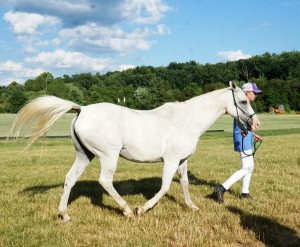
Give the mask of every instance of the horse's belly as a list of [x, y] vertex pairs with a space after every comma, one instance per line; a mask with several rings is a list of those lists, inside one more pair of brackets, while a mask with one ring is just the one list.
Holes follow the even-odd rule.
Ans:
[[120, 152], [120, 156], [126, 159], [137, 162], [141, 162], [148, 163], [162, 161], [162, 152], [161, 148], [158, 148], [159, 145], [155, 147], [143, 146], [129, 145], [125, 145]]
[[120, 156], [128, 160], [141, 163], [146, 163], [161, 162], [162, 160], [162, 158], [157, 156], [158, 157], [153, 156], [151, 157], [147, 157], [144, 155], [130, 154], [132, 153], [125, 151], [127, 150], [123, 150], [120, 152]]

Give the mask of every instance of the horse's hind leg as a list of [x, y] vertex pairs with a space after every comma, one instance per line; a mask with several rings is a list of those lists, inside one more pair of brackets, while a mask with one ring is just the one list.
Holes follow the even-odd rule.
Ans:
[[165, 158], [164, 163], [162, 178], [162, 185], [160, 191], [152, 198], [148, 201], [141, 207], [137, 207], [135, 211], [136, 215], [139, 216], [155, 205], [168, 191], [170, 187], [172, 180], [177, 169], [179, 164], [179, 160], [170, 159], [166, 159]]
[[180, 179], [180, 181], [184, 196], [186, 205], [190, 208], [195, 211], [199, 210], [200, 209], [196, 206], [195, 206], [190, 197], [189, 189], [189, 185], [187, 171], [187, 160], [185, 160], [178, 168], [178, 172]]
[[99, 182], [101, 185], [107, 192], [117, 203], [123, 210], [123, 213], [125, 216], [132, 217], [133, 215], [132, 211], [126, 202], [115, 189], [113, 185], [113, 176], [115, 172], [119, 155], [120, 154], [116, 152], [115, 154], [105, 155], [106, 156], [101, 156], [100, 160], [101, 164], [101, 171], [100, 175]]
[[66, 176], [63, 193], [60, 200], [59, 209], [58, 207], [59, 212], [58, 216], [65, 222], [70, 220], [71, 219], [67, 212], [67, 208], [69, 196], [72, 188], [75, 184], [78, 179], [84, 171], [85, 170], [87, 166], [94, 157], [94, 155], [90, 153], [86, 153], [85, 151], [77, 149], [76, 154], [76, 159], [74, 163], [69, 171]]

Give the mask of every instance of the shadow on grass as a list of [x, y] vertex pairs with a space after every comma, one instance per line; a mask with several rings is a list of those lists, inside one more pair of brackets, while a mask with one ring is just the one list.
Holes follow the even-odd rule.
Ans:
[[252, 231], [255, 233], [256, 238], [267, 246], [278, 247], [293, 247], [300, 246], [300, 239], [298, 235], [297, 237], [297, 232], [290, 228], [286, 226], [280, 224], [274, 220], [267, 217], [259, 216], [244, 212], [240, 209], [232, 206], [228, 206], [227, 209], [231, 212], [235, 214], [239, 215], [240, 219], [241, 225], [244, 229]]
[[194, 175], [190, 172], [188, 170], [188, 173], [189, 183], [195, 185], [202, 185], [210, 187], [212, 187], [212, 188], [218, 185], [215, 181], [209, 181], [201, 179], [200, 179]]
[[[201, 179], [200, 179], [194, 175], [190, 172], [188, 172], [189, 182], [190, 184], [197, 185], [202, 185], [206, 186], [211, 187], [212, 191], [211, 193], [205, 196], [205, 198], [218, 202], [217, 196], [216, 195], [213, 189], [217, 186], [221, 184], [214, 181], [209, 181]], [[227, 193], [231, 193], [229, 194], [235, 193], [230, 190], [228, 190]], [[179, 180], [178, 181], [179, 183]]]
[[[146, 178], [138, 180], [132, 180], [118, 181], [113, 183], [115, 188], [121, 196], [130, 195], [141, 195], [147, 200], [151, 199], [161, 188], [161, 177], [154, 177], [152, 178]], [[78, 181], [72, 189], [70, 195], [68, 205], [72, 204], [76, 200], [81, 197], [89, 198], [93, 205], [108, 209], [122, 214], [122, 211], [118, 207], [114, 208], [107, 205], [103, 204], [103, 195], [107, 193], [97, 181]], [[31, 196], [41, 193], [45, 193], [49, 190], [59, 187], [63, 187], [63, 184], [56, 184], [54, 185], [43, 185], [35, 186], [24, 189], [21, 193], [28, 194]], [[169, 195], [165, 195], [168, 199], [176, 202], [175, 198]]]
[[[115, 188], [121, 196], [130, 195], [141, 195], [147, 200], [151, 199], [161, 188], [161, 177], [152, 177], [138, 180], [131, 179], [123, 181], [118, 181], [113, 183]], [[89, 198], [92, 204], [100, 207], [115, 211], [122, 214], [121, 210], [117, 206], [113, 208], [107, 205], [103, 204], [103, 195], [107, 193], [97, 181], [77, 181], [75, 185], [72, 189], [69, 198], [68, 205], [72, 204], [76, 200], [81, 197]], [[43, 185], [35, 186], [24, 189], [21, 193], [29, 194], [30, 196], [34, 196], [40, 193], [45, 193], [49, 190], [60, 187], [63, 188], [63, 184], [61, 182], [60, 184], [48, 185]], [[207, 186], [213, 188], [218, 185], [215, 181], [209, 181], [201, 179], [197, 177], [188, 171], [189, 183], [195, 185], [202, 185]], [[216, 200], [213, 190], [211, 194], [205, 196], [206, 199]], [[167, 194], [166, 197], [170, 200], [177, 203], [176, 199], [174, 197]], [[172, 182], [180, 183], [179, 178], [174, 178]]]
[[[218, 185], [215, 181], [209, 181], [201, 179], [195, 176], [195, 175], [188, 171], [189, 184], [194, 185], [202, 185], [210, 187], [212, 187], [212, 188]], [[179, 178], [173, 178], [173, 181], [179, 183], [180, 183], [180, 182]]]
[[[205, 198], [218, 202], [218, 199], [215, 192], [214, 193], [214, 188], [220, 184], [213, 180], [209, 181], [201, 179], [200, 179], [195, 176], [190, 172], [188, 172], [189, 182], [190, 184], [197, 185], [203, 185], [209, 187], [211, 187], [212, 191], [211, 193], [205, 196]], [[237, 197], [240, 197], [240, 194], [236, 191], [229, 189], [229, 191], [228, 189], [224, 195], [225, 199], [226, 198], [226, 194], [231, 194]], [[174, 178], [174, 181], [179, 182], [178, 178], [176, 181]]]

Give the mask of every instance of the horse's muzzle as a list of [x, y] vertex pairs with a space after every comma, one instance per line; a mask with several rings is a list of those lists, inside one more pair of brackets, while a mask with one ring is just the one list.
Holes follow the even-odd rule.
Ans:
[[250, 117], [248, 121], [247, 122], [247, 123], [249, 127], [252, 131], [255, 131], [259, 128], [260, 124], [258, 117], [255, 115], [251, 118]]

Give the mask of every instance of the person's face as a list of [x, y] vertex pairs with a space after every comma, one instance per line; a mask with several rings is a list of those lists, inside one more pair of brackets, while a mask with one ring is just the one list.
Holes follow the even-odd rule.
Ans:
[[256, 99], [257, 95], [256, 93], [252, 92], [247, 92], [246, 95], [250, 101], [254, 101]]

